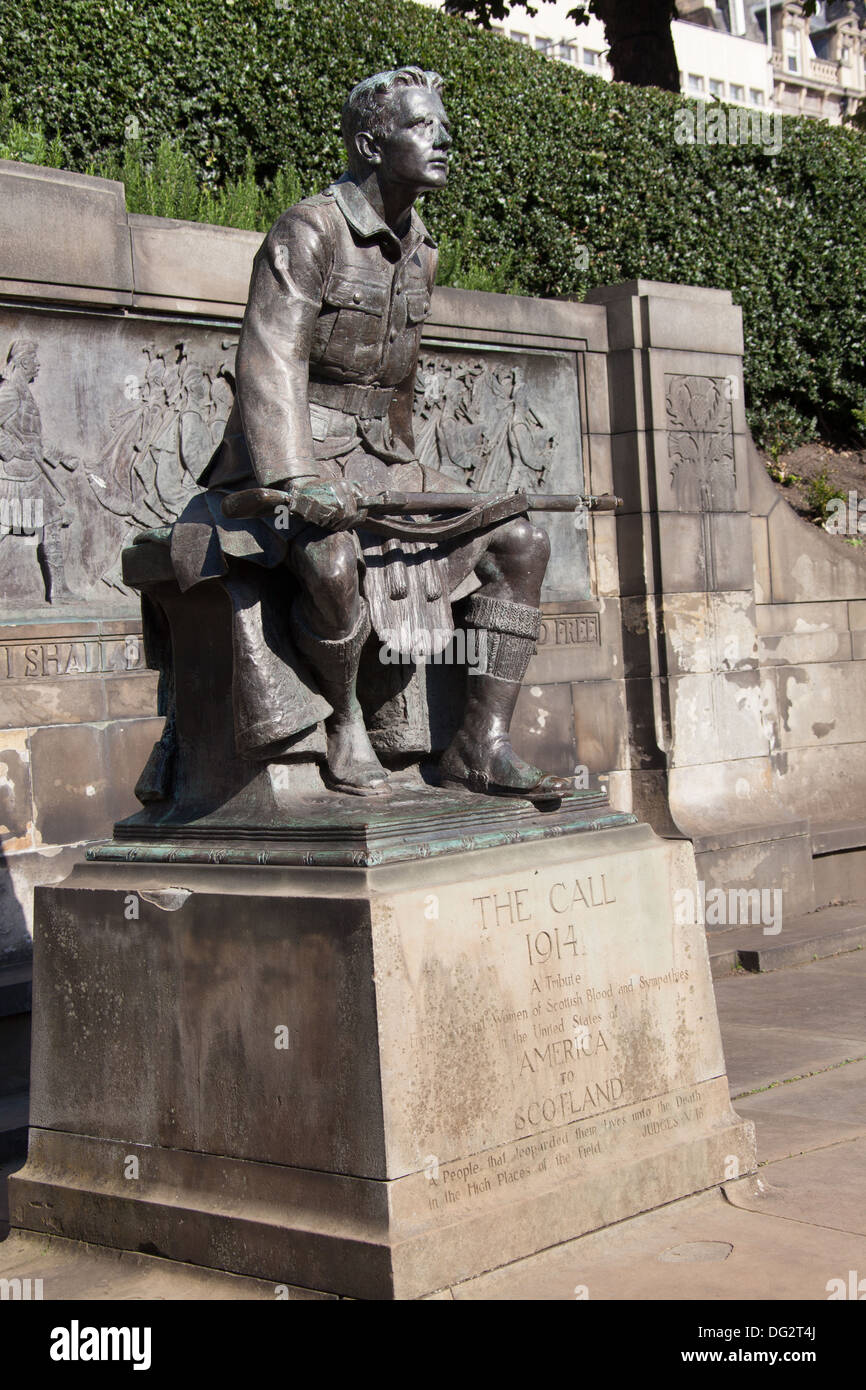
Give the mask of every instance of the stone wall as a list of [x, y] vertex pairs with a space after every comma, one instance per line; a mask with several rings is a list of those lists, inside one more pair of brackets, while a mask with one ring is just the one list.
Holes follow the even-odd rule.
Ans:
[[[614, 805], [637, 812], [663, 834], [693, 839], [707, 881], [779, 883], [798, 909], [824, 901], [842, 869], [856, 887], [866, 751], [859, 699], [866, 626], [866, 562], [798, 519], [768, 480], [748, 434], [743, 407], [741, 314], [727, 292], [638, 282], [594, 291], [585, 304], [437, 290], [425, 332], [416, 399], [416, 436], [422, 458], [485, 489], [525, 486], [533, 491], [615, 491], [625, 502], [619, 514], [548, 517], [553, 543], [541, 640], [518, 709], [514, 738], [520, 752], [554, 771], [608, 774]], [[169, 522], [190, 495], [232, 404], [234, 351], [258, 234], [126, 214], [121, 184], [0, 161], [0, 393], [14, 380], [4, 362], [12, 342], [36, 355], [29, 426], [37, 475], [4, 485], [7, 504], [37, 502], [60, 539], [49, 556], [34, 525], [0, 539], [0, 711], [6, 747], [1, 756], [0, 960], [27, 954], [32, 885], [60, 880], [84, 843], [109, 836], [114, 821], [137, 808], [132, 789], [158, 729], [155, 675], [144, 668], [137, 603], [120, 579], [119, 554], [135, 531]], [[72, 596], [46, 592], [60, 573]]]
[[798, 517], [772, 485], [747, 429], [743, 405], [741, 313], [726, 292], [638, 282], [594, 291], [588, 298], [607, 307], [615, 489], [626, 501], [616, 520], [632, 747], [616, 800], [649, 820], [661, 833], [686, 835], [694, 841], [699, 871], [711, 886], [781, 887], [788, 916], [865, 892], [861, 846], [866, 842], [866, 722], [862, 711], [866, 677], [860, 632], [866, 564], [858, 554]]

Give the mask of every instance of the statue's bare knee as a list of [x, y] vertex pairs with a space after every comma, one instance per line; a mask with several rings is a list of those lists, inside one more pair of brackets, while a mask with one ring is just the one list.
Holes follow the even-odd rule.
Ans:
[[487, 550], [476, 567], [476, 572], [489, 593], [536, 604], [550, 555], [550, 542], [546, 531], [536, 526], [526, 517], [517, 517], [492, 533]]
[[303, 605], [309, 628], [321, 636], [333, 640], [347, 635], [357, 624], [360, 606], [357, 556], [351, 539], [344, 533], [326, 533], [319, 538], [292, 548], [291, 567], [301, 583], [303, 591]]

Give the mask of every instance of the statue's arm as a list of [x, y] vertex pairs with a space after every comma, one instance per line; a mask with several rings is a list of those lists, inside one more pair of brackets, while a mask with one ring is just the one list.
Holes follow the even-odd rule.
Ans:
[[241, 333], [236, 364], [237, 399], [256, 478], [260, 486], [274, 486], [293, 478], [318, 476], [309, 419], [308, 392], [309, 356], [313, 333], [322, 303], [330, 251], [325, 227], [306, 209], [292, 208], [275, 223], [255, 258], [248, 304]]
[[415, 450], [413, 424], [413, 413], [417, 364], [417, 359], [409, 374], [395, 390], [394, 396], [389, 412], [389, 419], [393, 433], [407, 448], [414, 455]]
[[[415, 450], [413, 426], [413, 416], [417, 367], [417, 354], [410, 371], [397, 388], [389, 412], [389, 419], [393, 434], [414, 454]], [[438, 260], [438, 252], [429, 246], [426, 250], [427, 258], [427, 295], [431, 297], [435, 285]]]

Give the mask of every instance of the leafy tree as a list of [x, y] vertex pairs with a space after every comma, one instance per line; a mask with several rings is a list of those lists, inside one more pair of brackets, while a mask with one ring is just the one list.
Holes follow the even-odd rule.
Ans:
[[[588, 22], [589, 14], [602, 20], [609, 47], [609, 59], [615, 80], [638, 86], [654, 86], [677, 93], [680, 87], [678, 65], [670, 25], [677, 14], [675, 0], [581, 0], [567, 15], [579, 24]], [[446, 0], [446, 11], [477, 21], [482, 27], [489, 28], [492, 20], [503, 21], [514, 8], [520, 7], [533, 17], [538, 11], [529, 0]]]

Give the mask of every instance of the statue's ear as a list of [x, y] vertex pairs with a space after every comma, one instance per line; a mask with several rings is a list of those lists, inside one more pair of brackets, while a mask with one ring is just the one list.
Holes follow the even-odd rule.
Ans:
[[381, 150], [375, 138], [366, 132], [358, 132], [354, 138], [357, 151], [364, 163], [377, 168], [382, 162]]

